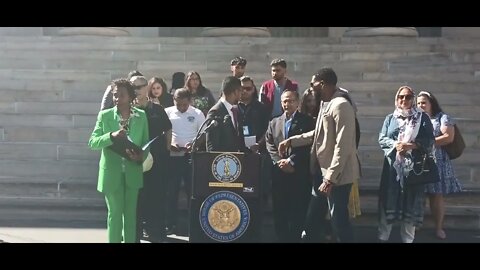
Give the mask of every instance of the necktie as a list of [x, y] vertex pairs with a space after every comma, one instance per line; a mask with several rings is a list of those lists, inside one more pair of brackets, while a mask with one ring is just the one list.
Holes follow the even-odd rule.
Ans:
[[238, 108], [237, 106], [233, 106], [231, 109], [234, 119], [234, 126], [236, 130], [238, 126]]

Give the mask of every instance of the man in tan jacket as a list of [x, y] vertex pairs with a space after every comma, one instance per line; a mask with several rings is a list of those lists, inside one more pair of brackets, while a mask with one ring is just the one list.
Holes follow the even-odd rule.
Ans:
[[[327, 202], [330, 213], [333, 229], [338, 238], [339, 242], [353, 242], [353, 231], [349, 219], [348, 204], [352, 183], [360, 178], [356, 144], [355, 112], [352, 106], [336, 85], [337, 77], [332, 68], [322, 68], [312, 77], [311, 86], [322, 100], [319, 113], [314, 131], [291, 137], [279, 144], [279, 151], [281, 155], [288, 147], [297, 147], [312, 144], [310, 156], [310, 171], [314, 178], [313, 185], [312, 200], [316, 200], [314, 208], [309, 210], [316, 220], [325, 217]], [[306, 228], [308, 238], [309, 232]]]

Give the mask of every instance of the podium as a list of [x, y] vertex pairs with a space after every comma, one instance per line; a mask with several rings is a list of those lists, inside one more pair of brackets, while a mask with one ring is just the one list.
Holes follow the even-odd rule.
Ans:
[[262, 223], [262, 197], [260, 175], [260, 155], [255, 153], [219, 152], [197, 152], [192, 154], [192, 194], [190, 206], [189, 241], [194, 243], [251, 242], [260, 242]]

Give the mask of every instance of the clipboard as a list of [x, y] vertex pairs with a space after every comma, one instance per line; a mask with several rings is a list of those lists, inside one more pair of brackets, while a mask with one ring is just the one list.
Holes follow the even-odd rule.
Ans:
[[132, 141], [127, 136], [119, 139], [113, 139], [113, 144], [107, 147], [111, 150], [123, 157], [129, 160], [131, 160], [130, 159], [126, 152], [126, 149], [134, 149], [132, 150], [138, 153], [142, 153], [159, 137], [157, 136], [151, 140], [141, 147], [137, 145]]

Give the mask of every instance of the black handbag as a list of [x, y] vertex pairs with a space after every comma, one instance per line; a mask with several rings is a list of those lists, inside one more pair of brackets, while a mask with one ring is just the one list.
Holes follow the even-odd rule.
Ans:
[[432, 156], [425, 153], [420, 156], [420, 160], [416, 161], [414, 159], [414, 164], [413, 168], [410, 172], [406, 180], [406, 185], [421, 185], [439, 182], [440, 178], [439, 177], [438, 168]]

